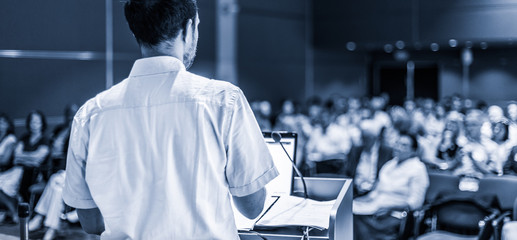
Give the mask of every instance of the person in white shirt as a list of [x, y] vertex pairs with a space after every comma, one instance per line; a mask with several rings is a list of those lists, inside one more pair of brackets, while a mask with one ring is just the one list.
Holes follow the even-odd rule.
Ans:
[[14, 133], [14, 126], [13, 122], [6, 113], [0, 113], [0, 174], [11, 167], [13, 163], [12, 164], [12, 159], [17, 140], [17, 139]]
[[393, 153], [395, 157], [391, 160], [384, 164], [380, 171], [378, 180], [373, 190], [366, 195], [354, 199], [352, 209], [354, 216], [354, 239], [358, 240], [363, 239], [397, 239], [399, 228], [401, 221], [396, 211], [405, 210], [414, 210], [422, 206], [425, 198], [426, 191], [429, 185], [429, 179], [425, 165], [421, 162], [417, 155], [418, 144], [416, 138], [406, 133], [401, 133]]
[[513, 101], [510, 101], [507, 106], [506, 109], [506, 115], [509, 120], [510, 123], [509, 128], [509, 139], [513, 142], [517, 144], [517, 102]]
[[469, 111], [465, 117], [464, 126], [465, 124], [465, 136], [457, 141], [461, 148], [459, 153], [460, 163], [457, 168], [453, 172], [453, 174], [459, 176], [465, 176], [480, 179], [487, 175], [491, 175], [498, 174], [497, 164], [494, 160], [494, 154], [497, 148], [497, 144], [489, 138], [483, 136], [481, 128], [487, 120], [487, 118], [485, 114], [479, 110], [475, 109]]
[[239, 239], [231, 206], [232, 198], [239, 211], [249, 218], [254, 218], [262, 211], [265, 198], [264, 186], [278, 174], [248, 102], [239, 88], [227, 82], [210, 80], [187, 71], [194, 58], [198, 36], [198, 18], [196, 2], [192, 0], [158, 0], [154, 1], [132, 0], [125, 3], [125, 14], [129, 25], [140, 46], [144, 58], [136, 61], [128, 78], [85, 103], [74, 117], [67, 160], [66, 177], [63, 198], [66, 204], [76, 208], [83, 229], [88, 233], [99, 234], [102, 239]]

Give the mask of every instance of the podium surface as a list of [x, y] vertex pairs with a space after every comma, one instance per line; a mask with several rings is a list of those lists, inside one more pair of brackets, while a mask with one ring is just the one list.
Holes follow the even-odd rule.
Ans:
[[[353, 239], [353, 226], [352, 203], [352, 196], [353, 198], [351, 179], [337, 178], [324, 178], [306, 177], [305, 180], [309, 198], [321, 201], [336, 200], [329, 215], [329, 228], [324, 230], [312, 229], [309, 234], [311, 239], [328, 239], [330, 240]], [[295, 226], [291, 227], [278, 227], [256, 228], [252, 231], [239, 231], [239, 235], [241, 239], [300, 239], [303, 235], [304, 226]], [[303, 185], [301, 179], [295, 176], [293, 184], [293, 195], [299, 196], [303, 196]]]

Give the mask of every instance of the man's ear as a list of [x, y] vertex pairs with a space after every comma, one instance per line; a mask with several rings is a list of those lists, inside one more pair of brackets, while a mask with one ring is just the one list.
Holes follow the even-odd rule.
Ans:
[[185, 28], [183, 32], [183, 41], [186, 43], [188, 43], [188, 41], [192, 41], [193, 37], [194, 37], [193, 35], [194, 23], [192, 19], [188, 19], [187, 23], [186, 24]]

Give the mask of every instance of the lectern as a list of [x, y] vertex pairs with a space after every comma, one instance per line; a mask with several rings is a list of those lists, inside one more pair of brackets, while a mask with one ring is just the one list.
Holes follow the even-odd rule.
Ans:
[[[310, 232], [310, 239], [346, 240], [353, 240], [353, 225], [352, 202], [353, 193], [352, 186], [352, 179], [338, 178], [326, 178], [306, 177], [305, 179], [309, 198], [316, 200], [323, 201], [336, 199], [335, 203], [329, 216], [329, 229], [323, 230], [319, 230], [315, 229]], [[270, 240], [291, 239], [300, 239], [303, 235], [303, 226], [298, 227], [284, 227], [256, 229], [253, 231], [239, 231], [239, 235], [241, 239], [266, 239]], [[301, 179], [295, 176], [293, 183], [293, 195], [303, 196], [303, 187]]]

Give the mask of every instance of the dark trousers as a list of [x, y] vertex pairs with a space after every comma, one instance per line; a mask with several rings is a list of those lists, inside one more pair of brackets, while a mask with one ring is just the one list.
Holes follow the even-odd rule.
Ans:
[[378, 217], [370, 215], [353, 215], [354, 235], [354, 240], [383, 240], [398, 239], [399, 230], [400, 228], [401, 220], [388, 215]]

